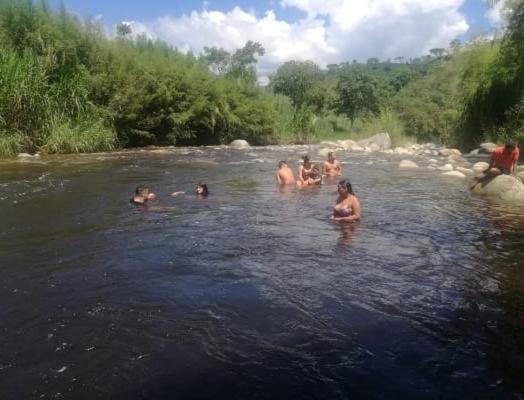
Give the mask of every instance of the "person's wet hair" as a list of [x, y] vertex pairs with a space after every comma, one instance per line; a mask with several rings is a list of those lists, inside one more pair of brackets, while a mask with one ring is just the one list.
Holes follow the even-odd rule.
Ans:
[[513, 150], [516, 146], [515, 142], [511, 141], [507, 141], [505, 144], [505, 148], [509, 150]]
[[306, 155], [302, 157], [304, 167], [305, 166], [309, 166], [311, 164], [310, 159], [308, 155]]
[[138, 186], [137, 186], [135, 190], [135, 195], [140, 196], [142, 196], [146, 194], [149, 190], [150, 189], [146, 186], [142, 185]]
[[285, 161], [280, 161], [278, 164], [278, 168], [283, 168], [281, 167], [287, 164], [287, 162]]
[[327, 156], [329, 158], [333, 158], [334, 153], [332, 151], [328, 153]]
[[354, 193], [352, 187], [352, 186], [349, 180], [342, 180], [337, 184], [340, 186], [342, 186], [346, 188], [349, 194], [354, 195]]
[[209, 195], [208, 187], [207, 184], [203, 183], [198, 183], [197, 186], [198, 188], [202, 188], [202, 193], [200, 193], [201, 196], [206, 197]]

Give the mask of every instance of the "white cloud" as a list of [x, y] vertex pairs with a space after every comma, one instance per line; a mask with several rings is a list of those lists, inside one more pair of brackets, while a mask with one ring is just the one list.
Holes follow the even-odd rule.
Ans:
[[305, 12], [306, 16], [301, 20], [291, 23], [277, 18], [273, 10], [269, 10], [261, 17], [237, 7], [226, 12], [203, 9], [180, 17], [163, 17], [151, 24], [133, 22], [133, 30], [155, 35], [180, 49], [200, 53], [204, 46], [218, 46], [230, 51], [243, 46], [247, 40], [259, 41], [266, 50], [266, 55], [261, 58], [258, 65], [259, 73], [263, 75], [275, 70], [279, 64], [291, 59], [310, 60], [322, 65], [355, 59], [364, 60], [369, 57], [392, 58], [397, 56], [414, 57], [426, 54], [432, 47], [447, 47], [450, 41], [469, 29], [466, 19], [459, 10], [464, 0], [281, 0], [282, 7], [294, 7]]
[[486, 13], [486, 16], [491, 25], [496, 28], [501, 28], [505, 26], [507, 22], [506, 6], [508, 0], [499, 0], [491, 7], [490, 7]]

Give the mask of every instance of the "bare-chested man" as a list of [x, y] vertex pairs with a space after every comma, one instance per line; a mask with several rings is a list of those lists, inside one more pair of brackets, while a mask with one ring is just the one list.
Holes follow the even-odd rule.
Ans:
[[295, 179], [292, 170], [290, 169], [285, 161], [280, 161], [278, 164], [278, 169], [276, 173], [276, 181], [278, 185], [291, 185], [295, 183]]
[[328, 159], [324, 162], [323, 167], [323, 175], [330, 176], [339, 176], [342, 174], [342, 170], [340, 161], [336, 160], [335, 156], [333, 152], [329, 152], [328, 155]]

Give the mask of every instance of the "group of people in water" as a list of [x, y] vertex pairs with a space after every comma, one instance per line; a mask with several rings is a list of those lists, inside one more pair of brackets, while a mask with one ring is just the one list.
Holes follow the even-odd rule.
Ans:
[[[324, 177], [336, 177], [342, 175], [342, 167], [340, 161], [336, 159], [334, 152], [328, 152], [327, 159], [322, 166], [322, 171], [315, 165], [310, 160], [308, 155], [302, 157], [303, 163], [299, 166], [298, 173], [298, 180], [295, 179], [292, 169], [288, 166], [286, 161], [279, 161], [275, 177], [277, 185], [296, 185], [300, 188], [304, 188], [310, 186], [322, 185]], [[331, 218], [338, 221], [356, 221], [360, 219], [361, 210], [360, 203], [353, 190], [349, 180], [341, 180], [337, 187], [338, 197], [334, 206]]]
[[[322, 167], [322, 171], [311, 162], [308, 155], [302, 157], [303, 163], [299, 166], [298, 175], [298, 180], [295, 180], [293, 172], [288, 166], [286, 161], [279, 161], [276, 175], [276, 182], [278, 186], [292, 185], [296, 185], [300, 188], [322, 185], [324, 177], [336, 177], [342, 175], [342, 167], [340, 161], [336, 159], [334, 153], [330, 152]], [[341, 180], [337, 187], [338, 197], [334, 206], [331, 218], [338, 221], [356, 221], [360, 219], [360, 202], [353, 191], [351, 183], [347, 180]], [[149, 201], [156, 199], [156, 195], [150, 191], [148, 187], [143, 185], [136, 187], [134, 196], [131, 198], [130, 203], [136, 205], [143, 206], [147, 205]], [[195, 192], [196, 196], [200, 198], [206, 198], [209, 194], [207, 184], [201, 182], [196, 185]], [[184, 192], [173, 192], [173, 196], [186, 193]]]

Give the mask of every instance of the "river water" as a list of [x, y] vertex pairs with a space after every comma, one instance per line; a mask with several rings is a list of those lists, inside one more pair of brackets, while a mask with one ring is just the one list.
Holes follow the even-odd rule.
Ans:
[[[468, 194], [464, 184], [440, 179], [434, 171], [399, 171], [400, 156], [381, 154], [338, 154], [364, 209], [361, 223], [337, 223], [328, 218], [336, 197], [336, 181], [327, 181], [321, 188], [276, 190], [274, 184], [275, 165], [284, 158], [296, 171], [299, 157], [309, 151], [314, 160], [321, 160], [316, 147], [296, 146], [238, 150], [222, 148], [187, 148], [91, 155], [49, 157], [29, 162], [0, 163], [0, 398], [135, 399], [392, 399], [524, 398], [524, 210]], [[149, 210], [127, 204], [136, 185], [147, 183], [159, 198]], [[207, 181], [211, 194], [206, 200], [191, 195], [197, 181]], [[172, 197], [169, 193], [182, 190], [191, 194]]]

